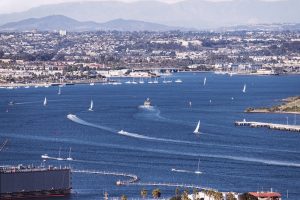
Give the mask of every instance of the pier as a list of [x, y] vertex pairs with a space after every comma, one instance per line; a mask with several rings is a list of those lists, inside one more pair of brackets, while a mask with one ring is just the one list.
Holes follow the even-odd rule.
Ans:
[[215, 189], [202, 187], [202, 186], [192, 184], [176, 183], [170, 183], [150, 182], [146, 183], [140, 182], [137, 182], [128, 184], [125, 185], [129, 185], [146, 186], [157, 186], [174, 187], [186, 188], [197, 189], [212, 190], [216, 190]]
[[244, 120], [245, 121], [236, 121], [235, 124], [237, 126], [247, 126], [255, 128], [263, 127], [276, 130], [288, 131], [295, 132], [300, 132], [300, 125], [296, 125], [280, 124], [268, 123], [260, 122], [250, 121], [248, 122]]
[[122, 173], [116, 172], [101, 171], [91, 170], [72, 170], [73, 173], [79, 173], [92, 174], [107, 175], [116, 176], [120, 176], [129, 178], [128, 180], [120, 181], [122, 180], [117, 181], [116, 184], [117, 185], [127, 185], [132, 184], [138, 181], [139, 180], [138, 176], [137, 176], [133, 174]]
[[72, 173], [76, 173], [95, 174], [104, 175], [119, 176], [126, 177], [130, 179], [122, 181], [120, 179], [118, 182], [117, 180], [116, 185], [121, 186], [158, 186], [173, 187], [188, 188], [192, 188], [208, 190], [215, 190], [211, 188], [206, 188], [201, 186], [192, 184], [177, 183], [173, 183], [153, 182], [138, 182], [139, 180], [138, 176], [131, 174], [115, 172], [100, 171], [92, 170], [72, 170]]

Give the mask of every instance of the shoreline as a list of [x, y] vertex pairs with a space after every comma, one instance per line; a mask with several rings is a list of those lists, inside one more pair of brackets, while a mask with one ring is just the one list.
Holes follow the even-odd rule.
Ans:
[[267, 113], [286, 114], [295, 114], [299, 115], [300, 113], [300, 96], [291, 96], [293, 97], [288, 97], [280, 100], [281, 104], [270, 107], [254, 108], [250, 107], [248, 108], [243, 112], [248, 113]]

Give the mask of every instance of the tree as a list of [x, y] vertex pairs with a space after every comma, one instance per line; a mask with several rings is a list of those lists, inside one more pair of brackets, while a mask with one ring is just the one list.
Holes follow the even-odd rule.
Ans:
[[193, 191], [193, 198], [196, 199], [197, 199], [197, 195], [199, 192], [197, 188], [194, 188]]
[[141, 195], [144, 200], [147, 196], [147, 192], [148, 192], [144, 187], [141, 191]]
[[175, 189], [175, 194], [176, 198], [180, 195], [180, 191], [178, 187]]
[[153, 190], [152, 193], [153, 198], [157, 199], [158, 198], [161, 196], [161, 192], [160, 189], [157, 188]]
[[127, 200], [127, 196], [126, 195], [122, 195], [121, 198], [121, 200]]

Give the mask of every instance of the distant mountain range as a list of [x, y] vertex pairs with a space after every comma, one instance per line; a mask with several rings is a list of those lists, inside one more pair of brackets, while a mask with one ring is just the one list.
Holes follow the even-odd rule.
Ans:
[[[44, 31], [65, 30], [74, 32], [91, 31], [111, 31], [115, 30], [120, 31], [163, 31], [180, 30], [184, 31], [191, 30], [196, 31], [196, 29], [190, 29], [177, 27], [173, 27], [160, 24], [134, 20], [115, 19], [104, 23], [98, 23], [90, 21], [81, 22], [65, 16], [61, 15], [53, 15], [40, 18], [32, 18], [23, 20], [16, 22], [11, 22], [0, 26], [0, 31], [14, 32], [15, 31], [28, 31], [35, 30]], [[257, 31], [261, 30], [274, 31], [290, 30], [292, 31], [296, 30], [300, 30], [300, 23], [298, 24], [265, 24], [249, 25], [245, 25], [226, 27], [215, 29], [217, 31]]]
[[194, 28], [198, 29], [224, 27], [240, 25], [280, 23], [300, 23], [300, 11], [299, 13], [300, 4], [300, 0], [232, 0], [222, 1], [200, 0], [186, 0], [171, 4], [148, 0], [129, 3], [108, 0], [99, 2], [91, 1], [86, 1], [67, 3], [56, 4], [39, 6], [23, 12], [0, 15], [0, 22], [2, 25], [10, 22], [18, 21], [30, 18], [38, 18], [53, 15], [63, 15], [79, 21], [93, 21], [99, 23], [110, 21], [116, 19], [133, 19], [139, 21], [150, 22], [160, 24], [164, 24], [168, 26]]
[[4, 25], [0, 26], [0, 31], [28, 31], [36, 29], [36, 30], [43, 31], [63, 30], [72, 31], [93, 31], [106, 30], [129, 31], [166, 31], [179, 29], [179, 28], [167, 26], [159, 24], [140, 21], [134, 20], [128, 20], [118, 19], [110, 21], [103, 23], [98, 23], [90, 21], [82, 22], [73, 19], [62, 15], [54, 15], [40, 18], [32, 18], [23, 20], [16, 22], [11, 22]]

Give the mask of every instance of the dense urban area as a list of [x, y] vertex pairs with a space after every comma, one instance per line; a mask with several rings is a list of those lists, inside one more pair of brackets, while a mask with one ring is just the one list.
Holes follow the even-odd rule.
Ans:
[[104, 78], [113, 76], [144, 77], [159, 76], [161, 71], [214, 71], [215, 73], [253, 75], [275, 75], [300, 73], [300, 32], [282, 31], [284, 32], [248, 31], [218, 32], [182, 32], [178, 31], [164, 32], [119, 32], [115, 31], [107, 32], [68, 32], [62, 30], [51, 32], [40, 32], [34, 31], [28, 32], [0, 33], [0, 82], [2, 86], [6, 84], [19, 84], [64, 83], [80, 81], [84, 82], [90, 80], [108, 80]]

